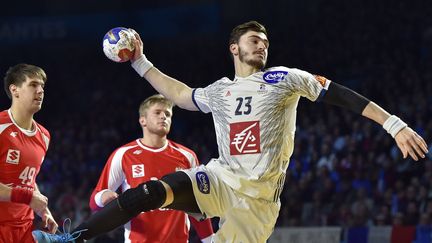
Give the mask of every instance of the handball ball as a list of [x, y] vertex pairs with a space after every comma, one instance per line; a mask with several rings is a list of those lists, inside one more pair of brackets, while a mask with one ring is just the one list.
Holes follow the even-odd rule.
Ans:
[[111, 60], [115, 62], [125, 62], [129, 60], [133, 56], [134, 50], [134, 45], [133, 41], [135, 40], [135, 36], [131, 31], [126, 28], [122, 27], [115, 27], [106, 33], [103, 39], [103, 51], [106, 56]]

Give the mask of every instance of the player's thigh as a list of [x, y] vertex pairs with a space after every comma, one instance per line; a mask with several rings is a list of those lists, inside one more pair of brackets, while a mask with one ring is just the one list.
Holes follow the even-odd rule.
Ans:
[[237, 199], [234, 194], [233, 190], [222, 181], [217, 173], [209, 168], [203, 165], [185, 171], [183, 172], [187, 173], [192, 183], [193, 192], [195, 196], [198, 205], [202, 213], [211, 218], [214, 217], [219, 217], [224, 214], [226, 210], [234, 204], [235, 204]]
[[214, 237], [215, 242], [230, 242], [253, 243], [264, 243], [270, 236], [273, 231], [278, 215], [280, 207], [279, 203], [263, 200], [251, 198], [243, 195], [238, 197], [239, 199], [238, 203], [225, 213], [224, 217], [220, 220], [220, 228]]
[[166, 207], [171, 209], [180, 210], [187, 212], [196, 213], [200, 213], [200, 210], [197, 204], [192, 188], [192, 184], [190, 179], [188, 175], [182, 171], [178, 171], [164, 176], [160, 179], [169, 185], [173, 191], [174, 197], [173, 203]]

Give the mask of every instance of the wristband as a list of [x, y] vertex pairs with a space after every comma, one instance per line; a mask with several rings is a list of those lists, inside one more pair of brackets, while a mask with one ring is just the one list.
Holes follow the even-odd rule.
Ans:
[[384, 122], [383, 127], [390, 135], [394, 138], [398, 132], [407, 127], [407, 124], [404, 122], [398, 117], [394, 115], [392, 115]]
[[11, 202], [18, 203], [26, 204], [29, 205], [31, 201], [33, 196], [33, 192], [31, 190], [23, 188], [19, 188], [15, 187], [11, 189]]
[[146, 72], [152, 67], [153, 67], [153, 64], [148, 60], [144, 54], [138, 58], [138, 59], [133, 62], [132, 63], [131, 65], [134, 69], [139, 75], [139, 76], [143, 77]]

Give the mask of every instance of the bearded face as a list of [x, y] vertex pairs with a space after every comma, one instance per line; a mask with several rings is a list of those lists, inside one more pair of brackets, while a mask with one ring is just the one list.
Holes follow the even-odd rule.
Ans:
[[232, 52], [234, 56], [238, 55], [238, 60], [242, 63], [252, 67], [259, 70], [264, 68], [266, 64], [268, 52], [269, 42], [266, 35], [261, 32], [252, 31], [248, 31], [239, 38], [238, 43], [234, 44], [230, 46]]
[[249, 65], [257, 69], [262, 69], [265, 67], [267, 59], [267, 53], [262, 51], [249, 52], [245, 50], [243, 50], [239, 45], [239, 59], [240, 61]]

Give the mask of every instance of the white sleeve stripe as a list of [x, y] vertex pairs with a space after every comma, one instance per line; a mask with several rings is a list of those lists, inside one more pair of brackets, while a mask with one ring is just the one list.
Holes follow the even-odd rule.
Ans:
[[1, 124], [0, 127], [0, 134], [7, 128], [14, 123], [7, 123], [5, 124]]
[[125, 179], [125, 175], [122, 168], [122, 162], [123, 156], [127, 150], [128, 150], [137, 146], [135, 145], [136, 146], [123, 147], [118, 149], [112, 158], [109, 172], [108, 183], [108, 189], [113, 190], [111, 191], [116, 191], [124, 181]]
[[197, 162], [196, 164], [195, 158], [191, 152], [190, 154], [190, 152], [183, 149], [174, 147], [170, 145], [170, 147], [178, 151], [184, 155], [188, 160], [190, 164], [191, 168], [197, 167]]
[[103, 206], [104, 208], [104, 204], [102, 202], [102, 198], [101, 198], [103, 193], [107, 191], [111, 191], [109, 189], [106, 189], [102, 190], [97, 193], [96, 194], [94, 197], [95, 202], [97, 206], [102, 208]]
[[48, 136], [47, 136], [43, 133], [41, 133], [46, 146], [46, 150], [48, 150], [50, 140], [49, 140]]

